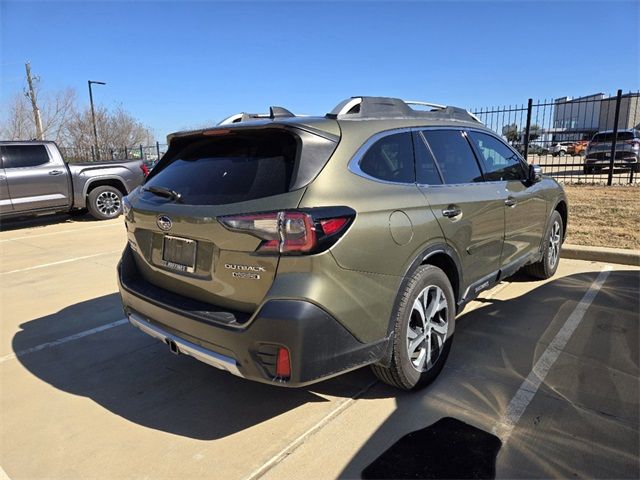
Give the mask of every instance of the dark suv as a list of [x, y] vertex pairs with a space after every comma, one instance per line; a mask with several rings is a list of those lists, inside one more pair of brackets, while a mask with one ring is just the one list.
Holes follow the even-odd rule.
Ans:
[[[616, 140], [616, 149], [614, 161], [614, 168], [625, 169], [631, 169], [635, 172], [640, 172], [640, 131], [634, 129], [618, 130]], [[605, 169], [609, 169], [611, 162], [611, 152], [614, 134], [613, 129], [596, 133], [587, 146], [585, 157], [584, 170], [585, 174], [597, 173]]]
[[442, 368], [451, 347], [457, 313], [479, 293], [524, 267], [537, 278], [548, 278], [556, 271], [567, 222], [567, 202], [562, 189], [552, 178], [542, 177], [538, 166], [529, 166], [516, 151], [464, 109], [426, 104], [431, 110], [415, 110], [401, 99], [360, 97], [347, 99], [324, 117], [297, 117], [284, 109], [273, 107], [268, 115], [236, 115], [215, 128], [173, 134], [166, 154], [152, 170], [145, 184], [124, 200], [128, 244], [117, 270], [125, 312], [133, 325], [166, 343], [172, 352], [185, 354], [241, 377], [286, 386], [302, 386], [369, 364], [383, 381], [407, 390], [428, 384]]

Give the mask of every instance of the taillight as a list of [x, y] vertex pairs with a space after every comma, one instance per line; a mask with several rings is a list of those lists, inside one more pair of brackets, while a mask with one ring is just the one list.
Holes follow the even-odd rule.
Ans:
[[219, 218], [219, 222], [229, 230], [252, 235], [263, 240], [256, 252], [264, 253], [301, 254], [316, 253], [325, 250], [335, 243], [346, 230], [355, 215], [354, 211], [346, 207], [321, 207], [323, 208], [228, 216]]
[[640, 140], [636, 139], [632, 139], [634, 140], [626, 140], [625, 143], [631, 145], [633, 149], [637, 149], [640, 148]]
[[142, 171], [144, 176], [147, 177], [149, 173], [149, 170], [146, 164], [142, 163], [140, 166], [140, 168]]

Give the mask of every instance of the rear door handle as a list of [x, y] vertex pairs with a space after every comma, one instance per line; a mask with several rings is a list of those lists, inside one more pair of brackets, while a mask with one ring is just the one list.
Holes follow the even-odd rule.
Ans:
[[460, 208], [456, 205], [449, 205], [448, 207], [442, 210], [443, 217], [444, 216], [448, 218], [453, 218], [459, 216], [462, 212]]
[[49, 170], [49, 175], [60, 175], [64, 172], [60, 170], [51, 170], [50, 172]]
[[517, 202], [515, 198], [511, 196], [509, 196], [504, 202], [506, 206], [513, 207], [517, 204]]

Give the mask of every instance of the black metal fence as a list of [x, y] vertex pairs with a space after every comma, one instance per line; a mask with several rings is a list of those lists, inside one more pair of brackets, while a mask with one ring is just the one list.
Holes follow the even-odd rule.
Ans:
[[[620, 89], [616, 95], [597, 94], [576, 98], [565, 97], [552, 100], [528, 100], [527, 104], [470, 109], [484, 124], [495, 131], [521, 152], [528, 162], [541, 165], [545, 173], [564, 183], [640, 184], [640, 138], [636, 138], [631, 130], [640, 128], [640, 92], [630, 92], [623, 94]], [[151, 165], [166, 152], [167, 145], [156, 142], [155, 145], [142, 145], [95, 149], [61, 148], [66, 159], [71, 162], [106, 160], [141, 159]]]
[[578, 98], [561, 98], [553, 100], [528, 100], [527, 104], [475, 109], [471, 110], [484, 124], [495, 131], [521, 152], [528, 162], [541, 165], [545, 173], [564, 183], [635, 184], [640, 183], [640, 141], [631, 130], [640, 128], [640, 92], [630, 92], [623, 94], [620, 89], [616, 95], [597, 94]]
[[162, 143], [157, 142], [153, 145], [123, 146], [124, 147], [103, 148], [97, 149], [93, 146], [88, 148], [66, 147], [61, 147], [60, 149], [64, 157], [68, 162], [73, 163], [93, 161], [100, 161], [134, 159], [141, 159], [150, 165], [162, 157], [167, 149], [167, 145]]

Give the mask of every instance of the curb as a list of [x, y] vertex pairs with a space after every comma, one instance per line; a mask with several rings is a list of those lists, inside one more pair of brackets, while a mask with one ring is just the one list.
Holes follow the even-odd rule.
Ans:
[[609, 263], [623, 264], [627, 265], [640, 266], [640, 250], [620, 249], [606, 247], [584, 246], [568, 244], [563, 244], [561, 252], [561, 258], [573, 259]]

